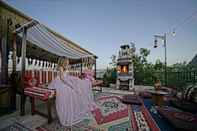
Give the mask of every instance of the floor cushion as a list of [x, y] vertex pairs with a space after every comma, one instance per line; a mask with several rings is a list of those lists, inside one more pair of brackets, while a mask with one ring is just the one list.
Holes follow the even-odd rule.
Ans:
[[157, 107], [157, 109], [159, 113], [163, 117], [168, 120], [169, 124], [170, 122], [176, 130], [180, 130], [195, 131], [197, 130], [197, 115], [179, 110], [175, 109], [176, 108], [164, 107]]
[[141, 105], [142, 103], [141, 99], [137, 96], [135, 95], [124, 95], [121, 100], [122, 100], [123, 103], [130, 104]]

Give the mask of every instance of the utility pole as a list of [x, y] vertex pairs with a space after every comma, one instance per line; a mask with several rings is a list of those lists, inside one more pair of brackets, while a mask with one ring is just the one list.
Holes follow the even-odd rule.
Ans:
[[165, 83], [165, 86], [167, 86], [167, 47], [166, 42], [167, 44], [166, 39], [166, 33], [163, 34], [165, 35], [157, 35], [153, 36], [155, 37], [154, 46], [154, 48], [157, 48], [158, 47], [157, 42], [157, 40], [158, 38], [163, 40], [164, 42], [164, 49], [165, 51], [164, 50], [165, 55], [165, 59], [164, 66], [165, 64], [164, 71], [164, 77], [165, 81], [164, 79]]

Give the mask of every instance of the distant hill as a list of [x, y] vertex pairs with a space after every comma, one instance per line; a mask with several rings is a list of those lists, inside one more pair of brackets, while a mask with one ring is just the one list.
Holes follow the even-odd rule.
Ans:
[[194, 58], [189, 62], [190, 65], [197, 66], [197, 53]]

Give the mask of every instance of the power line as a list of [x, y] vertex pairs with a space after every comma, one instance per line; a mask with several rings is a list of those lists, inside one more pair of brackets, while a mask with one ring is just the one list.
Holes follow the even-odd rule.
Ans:
[[[168, 33], [171, 33], [172, 31], [173, 30], [173, 32], [175, 32], [175, 30], [176, 30], [179, 28], [183, 25], [189, 22], [193, 19], [193, 17], [197, 15], [197, 10], [195, 11], [191, 15], [184, 18], [183, 20], [173, 26], [172, 26], [172, 28], [171, 27]], [[171, 30], [171, 29], [173, 29]]]
[[[180, 28], [181, 26], [189, 22], [193, 19], [193, 17], [197, 15], [197, 10], [195, 11], [191, 14], [191, 15], [186, 17], [182, 20], [179, 22], [176, 23], [178, 24], [175, 24], [172, 26], [171, 27], [167, 33], [168, 34], [173, 34], [171, 33], [175, 34], [176, 30]], [[152, 46], [147, 47], [147, 49], [152, 50], [153, 49], [152, 44], [153, 43], [149, 44]]]

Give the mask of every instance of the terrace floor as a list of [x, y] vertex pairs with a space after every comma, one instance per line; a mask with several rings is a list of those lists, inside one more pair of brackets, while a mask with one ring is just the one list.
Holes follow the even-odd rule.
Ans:
[[[7, 131], [9, 126], [10, 126], [17, 123], [17, 124], [25, 126], [25, 130], [29, 131], [30, 130], [42, 131], [59, 130], [65, 130], [68, 128], [63, 127], [59, 124], [55, 109], [55, 106], [53, 106], [52, 113], [54, 121], [50, 124], [47, 124], [47, 119], [38, 115], [34, 115], [32, 116], [30, 112], [30, 104], [29, 99], [27, 100], [26, 107], [26, 115], [24, 116], [20, 116], [19, 111], [19, 96], [17, 96], [17, 111], [11, 114], [5, 115], [1, 117], [0, 118], [0, 131]], [[81, 129], [88, 130], [95, 130], [102, 131], [109, 130], [113, 131], [115, 129], [122, 130], [132, 130], [132, 127], [130, 121], [130, 114], [129, 110], [130, 110], [127, 106], [127, 105], [120, 103], [122, 102], [117, 102], [119, 107], [122, 109], [115, 109], [118, 110], [117, 112], [124, 111], [124, 109], [126, 109], [128, 114], [123, 116], [120, 115], [122, 114], [117, 114], [118, 115], [118, 119], [112, 119], [106, 115], [101, 117], [106, 118], [106, 122], [103, 122], [95, 117], [97, 119], [92, 119], [88, 116], [87, 115], [87, 120], [84, 120], [83, 122], [73, 126], [73, 130], [77, 130]], [[108, 100], [110, 101], [108, 102], [114, 101], [114, 95], [116, 98], [116, 96], [120, 97], [123, 95], [128, 94], [132, 94], [132, 92], [125, 91], [112, 89], [103, 87], [103, 89], [102, 93], [96, 92], [97, 93], [94, 92], [97, 104], [101, 103], [104, 101], [99, 98], [103, 97], [107, 98], [103, 100]], [[46, 109], [45, 104], [37, 100], [36, 107], [40, 111], [45, 112], [46, 114]], [[136, 91], [151, 89], [154, 87], [146, 86], [137, 86], [135, 87]], [[114, 112], [116, 113], [116, 111], [112, 110], [113, 114]], [[96, 124], [99, 123], [101, 124]]]

